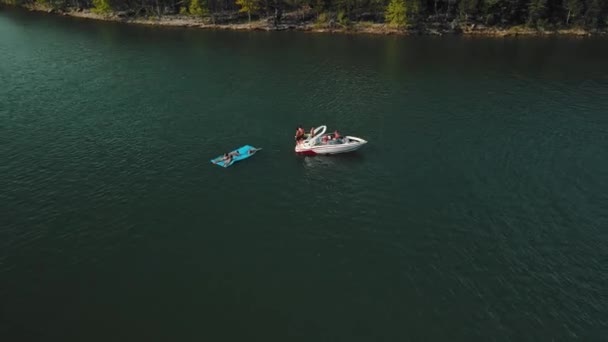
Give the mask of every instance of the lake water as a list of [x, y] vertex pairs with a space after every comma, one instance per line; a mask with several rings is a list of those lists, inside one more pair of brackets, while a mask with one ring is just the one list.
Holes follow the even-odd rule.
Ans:
[[[385, 37], [298, 33], [218, 32], [191, 29], [138, 27], [5, 10], [0, 15], [0, 333], [4, 341], [376, 341], [603, 340], [608, 334], [608, 39], [547, 38]], [[293, 154], [293, 134], [298, 123], [308, 127], [324, 124], [370, 141], [358, 153], [328, 157], [304, 157]], [[209, 159], [246, 143], [263, 148], [257, 155], [226, 169], [210, 164]]]

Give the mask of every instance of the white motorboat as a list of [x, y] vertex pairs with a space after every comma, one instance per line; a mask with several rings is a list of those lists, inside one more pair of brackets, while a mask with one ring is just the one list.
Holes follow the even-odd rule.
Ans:
[[297, 143], [295, 147], [295, 152], [304, 155], [317, 155], [319, 154], [324, 155], [344, 153], [355, 151], [367, 143], [367, 141], [358, 137], [346, 136], [335, 139], [334, 134], [325, 134], [327, 127], [323, 125], [314, 129], [313, 134], [305, 139]]

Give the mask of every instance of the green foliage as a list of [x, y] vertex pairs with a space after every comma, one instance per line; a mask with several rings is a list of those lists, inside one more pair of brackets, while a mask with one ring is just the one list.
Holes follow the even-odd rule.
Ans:
[[92, 10], [93, 12], [102, 14], [111, 12], [112, 8], [109, 2], [109, 0], [92, 0], [93, 5], [94, 7]]
[[149, 16], [154, 14], [159, 17], [178, 8], [181, 15], [203, 16], [210, 15], [213, 22], [221, 12], [220, 19], [234, 17], [234, 13], [224, 13], [239, 10], [247, 15], [250, 22], [252, 15], [271, 15], [275, 12], [286, 15], [296, 11], [295, 20], [312, 20], [313, 14], [317, 16], [316, 25], [326, 25], [335, 18], [337, 26], [348, 27], [353, 19], [378, 22], [384, 13], [385, 22], [393, 27], [406, 27], [426, 22], [431, 23], [440, 21], [444, 24], [452, 21], [455, 15], [468, 24], [485, 23], [487, 27], [495, 25], [506, 28], [524, 25], [541, 29], [547, 29], [566, 25], [572, 27], [601, 28], [608, 25], [608, 0], [180, 0], [0, 0], [0, 3], [9, 4], [37, 5], [43, 8], [63, 9], [76, 8], [88, 8], [97, 13], [107, 13], [117, 10]]
[[342, 11], [349, 13], [353, 11], [353, 9], [357, 7], [357, 0], [334, 0], [331, 2], [335, 5], [333, 7], [338, 10], [338, 13]]
[[62, 9], [66, 7], [68, 3], [64, 0], [35, 0], [35, 3], [39, 5], [44, 8], [57, 9]]
[[325, 24], [329, 22], [329, 15], [325, 12], [321, 12], [317, 17], [316, 23], [319, 24]]
[[461, 18], [465, 20], [469, 19], [470, 16], [475, 16], [478, 14], [480, 5], [483, 3], [483, 0], [461, 0], [458, 5], [458, 13]]
[[547, 12], [547, 0], [531, 0], [528, 9], [528, 25], [534, 27], [540, 28], [544, 26], [540, 24], [546, 24], [546, 20], [541, 22], [541, 20], [545, 20]]
[[495, 24], [518, 24], [528, 22], [528, 10], [531, 3], [539, 0], [484, 0], [481, 9], [486, 19], [486, 24], [492, 25]]
[[588, 0], [588, 7], [585, 13], [585, 24], [590, 27], [596, 28], [605, 24], [605, 22], [602, 18], [602, 13], [606, 3], [601, 0]]
[[314, 10], [317, 14], [318, 15], [322, 13], [326, 8], [326, 1], [324, 0], [311, 0], [311, 4]]
[[563, 3], [564, 10], [567, 12], [566, 17], [566, 24], [568, 25], [573, 22], [577, 22], [582, 15], [583, 7], [583, 3], [579, 0], [564, 0]]
[[386, 1], [384, 0], [369, 0], [369, 11], [373, 13], [373, 12], [380, 13], [384, 12], [386, 5]]
[[420, 0], [410, 0], [406, 2], [407, 14], [410, 17], [414, 19], [420, 19], [420, 7], [421, 5]]
[[258, 0], [236, 0], [236, 4], [240, 6], [241, 7], [239, 11], [244, 12], [248, 14], [248, 21], [251, 22], [251, 14], [259, 10], [260, 6]]
[[349, 18], [344, 10], [340, 10], [342, 11], [339, 11], [337, 17], [337, 21], [340, 26], [346, 27], [350, 26], [351, 22]]
[[401, 28], [407, 26], [407, 9], [405, 0], [391, 0], [386, 10], [385, 15], [386, 21], [389, 25], [393, 27], [397, 27]]
[[191, 15], [196, 16], [202, 17], [203, 16], [208, 15], [208, 11], [206, 7], [206, 2], [203, 1], [205, 0], [190, 0], [190, 4], [188, 10], [188, 11]]

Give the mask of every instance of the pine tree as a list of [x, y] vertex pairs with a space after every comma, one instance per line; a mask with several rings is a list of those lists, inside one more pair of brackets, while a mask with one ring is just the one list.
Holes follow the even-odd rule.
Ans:
[[540, 19], [546, 19], [547, 9], [547, 0], [532, 0], [529, 5], [528, 10], [528, 25], [533, 26], [538, 26]]
[[248, 18], [249, 24], [251, 21], [251, 13], [255, 12], [259, 10], [259, 5], [258, 0], [236, 0], [236, 5], [237, 3], [241, 7], [240, 12], [245, 12], [248, 14]]
[[191, 0], [190, 3], [188, 10], [191, 15], [196, 16], [203, 16], [208, 14], [208, 11], [206, 7], [206, 2], [203, 1], [205, 0]]
[[111, 11], [112, 9], [109, 3], [109, 0], [92, 0], [93, 5], [94, 7], [93, 12], [98, 13], [107, 13]]
[[407, 9], [406, 5], [405, 0], [391, 0], [389, 4], [386, 9], [385, 16], [385, 20], [390, 26], [397, 27], [405, 27], [407, 24]]

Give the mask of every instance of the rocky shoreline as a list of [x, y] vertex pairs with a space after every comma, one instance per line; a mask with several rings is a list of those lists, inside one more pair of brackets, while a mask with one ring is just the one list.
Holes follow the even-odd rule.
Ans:
[[309, 14], [296, 12], [286, 13], [279, 24], [275, 23], [273, 17], [263, 18], [249, 22], [243, 20], [236, 14], [228, 14], [229, 19], [218, 20], [214, 23], [208, 18], [200, 18], [184, 15], [166, 15], [159, 18], [138, 17], [128, 12], [116, 12], [105, 14], [101, 14], [85, 9], [76, 9], [56, 10], [38, 5], [24, 6], [28, 10], [66, 16], [96, 20], [119, 22], [131, 24], [158, 26], [185, 27], [219, 30], [250, 31], [287, 31], [285, 30], [321, 33], [363, 34], [378, 35], [434, 35], [438, 36], [447, 35], [484, 36], [498, 37], [521, 36], [547, 36], [562, 35], [583, 37], [597, 35], [608, 35], [606, 31], [594, 31], [578, 28], [551, 30], [539, 30], [524, 26], [515, 26], [506, 28], [490, 27], [478, 24], [459, 24], [439, 22], [427, 23], [421, 27], [413, 29], [401, 29], [392, 27], [384, 23], [368, 22], [351, 22], [348, 26], [339, 25], [331, 20], [325, 23], [318, 23]]

